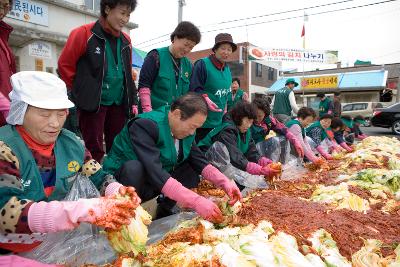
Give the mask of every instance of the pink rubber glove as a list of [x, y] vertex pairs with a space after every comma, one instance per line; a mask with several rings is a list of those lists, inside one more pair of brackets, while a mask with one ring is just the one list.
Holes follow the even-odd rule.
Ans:
[[125, 195], [129, 195], [131, 198], [131, 199], [135, 205], [139, 205], [141, 202], [141, 200], [137, 194], [135, 188], [133, 187], [126, 187], [121, 184], [117, 182], [112, 182], [114, 183], [110, 183], [106, 188], [105, 192], [105, 196], [108, 197], [117, 194], [119, 194], [123, 196]]
[[138, 106], [136, 105], [132, 105], [132, 114], [136, 116], [137, 114], [138, 116]]
[[4, 256], [0, 257], [0, 266], [15, 267], [61, 267], [65, 265], [46, 264], [30, 259], [29, 259], [14, 255], [9, 255], [11, 256]]
[[244, 101], [248, 101], [249, 98], [247, 93], [245, 91], [242, 96], [242, 100]]
[[359, 135], [358, 134], [358, 139], [363, 140], [368, 137], [367, 135], [363, 134]]
[[304, 156], [304, 150], [301, 144], [297, 139], [292, 133], [288, 131], [285, 136], [287, 138], [289, 142], [293, 144], [297, 153], [300, 158], [303, 158]]
[[220, 112], [223, 110], [221, 109], [209, 98], [207, 94], [203, 94], [202, 96], [206, 102], [208, 106], [209, 109], [214, 112]]
[[333, 158], [330, 154], [325, 151], [321, 146], [317, 146], [316, 149], [321, 155], [322, 156], [326, 159], [328, 160], [332, 160]]
[[141, 105], [143, 112], [148, 112], [152, 111], [151, 98], [151, 92], [149, 88], [140, 88], [139, 91], [139, 97], [141, 104]]
[[261, 157], [258, 161], [258, 165], [261, 165], [262, 167], [266, 166], [274, 161], [272, 161], [272, 160], [268, 158], [263, 156], [264, 157]]
[[280, 171], [273, 169], [268, 166], [263, 167], [257, 164], [252, 162], [248, 162], [246, 169], [247, 172], [254, 175], [263, 175], [271, 178], [280, 174]]
[[189, 208], [193, 209], [203, 218], [210, 221], [215, 223], [219, 223], [223, 221], [223, 217], [221, 212], [217, 205], [211, 201], [201, 196], [186, 188], [179, 182], [175, 178], [170, 177], [167, 181], [163, 187], [161, 191], [164, 195], [171, 199], [175, 200], [179, 205], [185, 208]]
[[340, 146], [346, 150], [348, 152], [353, 152], [353, 149], [350, 147], [344, 142], [343, 142], [339, 144], [341, 145]]
[[256, 163], [252, 162], [248, 162], [246, 168], [246, 172], [247, 172], [254, 175], [261, 175], [262, 166]]
[[215, 185], [223, 189], [225, 192], [229, 197], [230, 198], [229, 205], [234, 205], [237, 201], [241, 201], [242, 200], [242, 196], [240, 191], [236, 184], [219, 171], [219, 170], [209, 163], [202, 171], [202, 176], [207, 180], [211, 182]]
[[277, 170], [269, 167], [270, 166], [266, 166], [261, 169], [261, 175], [263, 175], [269, 178], [271, 178], [275, 177], [280, 176], [281, 172], [281, 170]]
[[[93, 223], [100, 226], [105, 226], [116, 230], [121, 224], [129, 224], [131, 219], [134, 215], [134, 208], [136, 208], [132, 202], [124, 200], [119, 200], [103, 198], [93, 198], [91, 199], [80, 199], [77, 201], [66, 201], [36, 202], [31, 205], [28, 212], [28, 223], [30, 230], [34, 233], [48, 233], [69, 230], [71, 230], [78, 226], [81, 222]], [[108, 218], [104, 220], [106, 213]]]

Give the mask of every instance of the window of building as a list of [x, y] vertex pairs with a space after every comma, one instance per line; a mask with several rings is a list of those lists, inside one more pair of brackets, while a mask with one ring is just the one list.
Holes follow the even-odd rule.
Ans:
[[262, 65], [258, 63], [256, 63], [256, 77], [262, 77]]
[[273, 81], [274, 79], [274, 69], [270, 67], [268, 69], [268, 80]]
[[87, 9], [93, 10], [98, 12], [99, 10], [100, 12], [100, 0], [85, 0], [85, 5]]

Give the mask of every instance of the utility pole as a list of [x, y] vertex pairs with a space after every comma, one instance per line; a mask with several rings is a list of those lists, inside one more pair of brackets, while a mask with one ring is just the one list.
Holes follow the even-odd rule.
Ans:
[[183, 8], [186, 4], [186, 1], [184, 0], [178, 0], [178, 25], [182, 20], [183, 12]]

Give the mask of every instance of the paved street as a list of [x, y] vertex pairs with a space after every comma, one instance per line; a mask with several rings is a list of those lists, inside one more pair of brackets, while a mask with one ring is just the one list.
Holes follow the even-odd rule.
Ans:
[[361, 129], [366, 135], [381, 136], [396, 137], [399, 139], [400, 139], [400, 135], [394, 135], [391, 130], [391, 128], [387, 129], [389, 128], [371, 127], [362, 127]]

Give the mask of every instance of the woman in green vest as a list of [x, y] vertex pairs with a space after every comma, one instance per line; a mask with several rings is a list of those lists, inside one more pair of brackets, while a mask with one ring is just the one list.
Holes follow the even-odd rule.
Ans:
[[190, 84], [190, 90], [201, 94], [206, 101], [209, 109], [206, 122], [204, 124], [201, 128], [197, 130], [196, 137], [196, 142], [198, 142], [202, 139], [214, 128], [218, 126], [222, 123], [222, 118], [227, 108], [228, 95], [230, 91], [230, 87], [232, 80], [231, 72], [229, 67], [226, 63], [233, 52], [237, 50], [237, 45], [234, 43], [231, 35], [227, 33], [220, 33], [215, 38], [215, 43], [212, 49], [213, 53], [209, 56], [201, 59], [195, 63], [193, 73]]
[[[311, 139], [310, 146], [316, 149], [325, 159], [329, 160], [333, 159], [332, 155], [328, 152], [335, 150], [335, 147], [333, 143], [330, 139], [326, 130], [330, 128], [333, 116], [329, 114], [325, 114], [316, 121], [306, 128], [306, 135]], [[324, 149], [323, 143], [326, 143], [328, 147]]]
[[174, 101], [171, 106], [165, 106], [157, 110], [141, 114], [136, 118], [130, 121], [116, 138], [110, 153], [106, 156], [103, 167], [106, 171], [114, 174], [117, 180], [123, 184], [135, 187], [140, 198], [145, 202], [161, 194], [157, 211], [157, 217], [171, 214], [176, 201], [179, 206], [193, 209], [205, 219], [215, 222], [222, 220], [221, 211], [213, 202], [195, 193], [188, 188], [197, 187], [199, 180], [199, 173], [205, 179], [224, 189], [231, 200], [231, 205], [242, 198], [240, 192], [236, 185], [210, 164], [194, 142], [196, 129], [200, 127], [206, 119], [207, 113], [207, 105], [203, 98], [195, 93], [189, 93]]
[[240, 87], [240, 79], [238, 78], [233, 78], [232, 80], [231, 87], [231, 91], [228, 95], [227, 110], [229, 112], [237, 102], [242, 101], [248, 101], [248, 97], [247, 93], [243, 91]]
[[323, 93], [318, 93], [316, 98], [320, 98], [319, 109], [319, 117], [321, 117], [326, 114], [333, 114], [333, 112], [334, 108], [333, 103], [329, 97], [325, 97], [327, 96]]
[[[133, 211], [140, 201], [133, 188], [125, 188], [102, 170], [100, 164], [93, 159], [76, 135], [62, 127], [66, 119], [68, 109], [75, 105], [68, 100], [66, 87], [65, 83], [53, 74], [42, 72], [25, 71], [14, 74], [11, 78], [13, 88], [10, 94], [11, 107], [7, 120], [8, 124], [0, 129], [0, 249], [12, 252], [27, 251], [40, 244], [44, 237], [37, 234], [71, 230], [83, 222], [98, 224], [102, 221], [112, 228], [116, 228], [122, 224], [129, 224], [130, 218], [134, 215]], [[118, 193], [130, 195], [133, 201], [124, 201], [108, 198], [80, 199], [76, 201], [62, 201], [70, 190], [76, 176], [80, 172], [87, 176], [101, 192], [108, 196]], [[104, 217], [106, 212], [111, 216]]]
[[256, 175], [264, 175], [272, 178], [273, 177], [278, 175], [280, 171], [270, 167], [269, 164], [273, 162], [269, 159], [260, 155], [257, 150], [254, 142], [251, 136], [250, 128], [256, 118], [256, 108], [253, 104], [246, 102], [238, 102], [229, 113], [225, 115], [222, 124], [209, 132], [203, 140], [199, 143], [199, 147], [205, 152], [211, 147], [214, 142], [219, 142], [225, 145], [229, 153], [230, 163], [235, 167], [243, 171]]
[[148, 112], [166, 105], [170, 105], [176, 99], [188, 92], [189, 88], [189, 83], [192, 72], [192, 65], [190, 61], [186, 56], [201, 40], [201, 34], [198, 28], [190, 22], [182, 21], [175, 29], [171, 36], [171, 45], [165, 47], [152, 50], [147, 54], [140, 72], [139, 83], [139, 91], [140, 105], [142, 112]]
[[288, 131], [287, 127], [276, 119], [276, 118], [270, 115], [271, 111], [269, 101], [265, 98], [257, 98], [253, 100], [253, 102], [257, 109], [257, 116], [253, 123], [250, 129], [253, 138], [256, 144], [263, 143], [260, 146], [262, 151], [266, 151], [268, 147], [273, 145], [270, 140], [265, 141], [265, 137], [268, 136], [271, 130], [280, 135], [285, 136], [288, 141], [294, 146], [297, 153], [300, 158], [304, 157], [304, 152], [299, 140]]
[[298, 110], [296, 119], [293, 119], [286, 123], [286, 127], [288, 128], [289, 132], [293, 134], [300, 142], [303, 148], [305, 157], [316, 165], [320, 165], [322, 163], [321, 158], [316, 157], [309, 144], [306, 139], [306, 132], [305, 128], [309, 126], [314, 120], [316, 116], [315, 111], [311, 108], [303, 107]]

